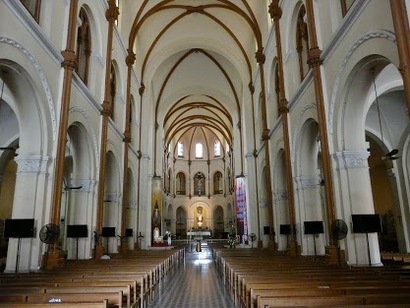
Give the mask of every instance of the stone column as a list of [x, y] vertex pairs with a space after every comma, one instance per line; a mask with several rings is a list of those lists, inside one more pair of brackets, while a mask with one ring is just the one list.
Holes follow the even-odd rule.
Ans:
[[[15, 160], [17, 164], [17, 170], [15, 187], [14, 204], [12, 212], [12, 218], [23, 218], [32, 217], [35, 221], [35, 227], [36, 233], [33, 234], [34, 238], [22, 238], [20, 241], [20, 249], [18, 249], [18, 238], [9, 238], [6, 268], [4, 272], [15, 272], [17, 267], [17, 272], [27, 272], [37, 270], [41, 263], [41, 250], [44, 244], [38, 239], [38, 232], [44, 224], [48, 222], [50, 218], [49, 213], [44, 212], [44, 205], [48, 203], [46, 191], [48, 186], [49, 176], [47, 171], [51, 162], [48, 156], [34, 155], [28, 155], [20, 154]], [[19, 253], [19, 258], [17, 266], [17, 253]]]
[[[256, 221], [257, 239], [258, 239], [257, 243], [257, 247], [262, 247], [263, 245], [262, 239], [263, 235], [261, 228], [261, 220], [259, 206], [259, 194], [258, 175], [258, 171], [256, 141], [256, 134], [255, 127], [256, 129], [255, 116], [255, 107], [254, 96], [255, 88], [252, 82], [249, 85], [250, 94], [252, 105], [252, 127], [253, 145], [254, 149], [252, 154], [253, 160], [254, 180], [251, 182], [254, 183], [254, 191], [256, 192], [255, 197], [255, 203], [248, 203], [251, 204], [255, 204], [256, 216], [257, 220]], [[249, 221], [253, 215], [251, 216], [252, 211], [249, 205]], [[249, 153], [246, 157], [247, 159], [251, 157]], [[249, 176], [249, 170], [248, 173]]]
[[132, 67], [136, 59], [135, 54], [130, 50], [126, 59], [127, 69], [128, 67], [127, 76], [126, 111], [125, 119], [126, 119], [124, 135], [123, 141], [124, 143], [123, 176], [123, 184], [122, 203], [121, 226], [121, 251], [125, 253], [128, 249], [127, 239], [125, 235], [126, 231], [126, 227], [127, 221], [126, 222], [127, 207], [129, 202], [128, 179], [128, 165], [129, 149], [129, 145], [132, 139], [131, 132], [131, 87], [132, 71]]
[[313, 0], [306, 0], [306, 10], [308, 19], [309, 37], [310, 47], [308, 58], [308, 63], [313, 72], [314, 84], [318, 117], [319, 135], [321, 142], [321, 146], [323, 170], [323, 176], [325, 193], [325, 197], [327, 220], [327, 229], [329, 233], [329, 244], [326, 248], [326, 252], [329, 257], [329, 262], [333, 264], [338, 264], [337, 240], [331, 235], [331, 228], [332, 224], [336, 218], [334, 195], [334, 187], [332, 173], [332, 165], [329, 147], [327, 124], [322, 78], [321, 68], [322, 62], [321, 55], [322, 51], [320, 50], [318, 45], [315, 20], [313, 4]]
[[[341, 196], [343, 207], [342, 215], [348, 226], [351, 226], [350, 222], [352, 221], [351, 214], [374, 214], [374, 207], [368, 163], [369, 152], [363, 150], [345, 150], [335, 154], [338, 163], [338, 167]], [[368, 257], [368, 247], [365, 234], [353, 233], [351, 229], [345, 240], [347, 255], [347, 261], [352, 265], [377, 265], [381, 265], [381, 261], [378, 238], [376, 233], [369, 234], [370, 253], [371, 259], [369, 263]]]
[[408, 111], [408, 115], [410, 115], [410, 56], [409, 58], [410, 50], [410, 42], [409, 38], [410, 36], [409, 23], [405, 1], [406, 0], [390, 0], [390, 2], [392, 13], [392, 18], [396, 35], [397, 46], [399, 55], [400, 63], [399, 70], [402, 76], [403, 80], [405, 97], [407, 105]]
[[[269, 222], [269, 229], [273, 228], [273, 211], [272, 198], [271, 177], [270, 158], [269, 143], [270, 137], [269, 135], [270, 131], [268, 127], [267, 118], [266, 97], [265, 80], [264, 65], [266, 58], [263, 52], [263, 47], [259, 47], [258, 51], [255, 53], [255, 57], [259, 66], [261, 85], [261, 109], [263, 130], [262, 133], [262, 140], [264, 144], [265, 157], [266, 167], [266, 178], [268, 179], [266, 182], [266, 194], [268, 198], [268, 204], [266, 204], [268, 208]], [[275, 244], [272, 240], [271, 236], [269, 235], [269, 247], [275, 247]], [[259, 192], [259, 186], [258, 189]]]
[[298, 255], [298, 248], [296, 236], [296, 229], [295, 206], [294, 198], [293, 175], [291, 161], [291, 150], [289, 134], [289, 110], [287, 106], [288, 104], [286, 97], [284, 82], [283, 57], [281, 43], [280, 19], [282, 15], [282, 11], [279, 5], [279, 0], [274, 0], [269, 7], [269, 12], [274, 21], [275, 32], [277, 52], [278, 64], [279, 86], [279, 114], [281, 118], [283, 128], [284, 150], [284, 154], [286, 177], [287, 201], [288, 205], [289, 217], [291, 228], [291, 232], [290, 239], [288, 243], [288, 251], [292, 257]]
[[[63, 184], [65, 153], [66, 141], [67, 137], [68, 119], [71, 95], [72, 77], [74, 71], [77, 65], [77, 61], [74, 49], [75, 49], [75, 41], [77, 25], [78, 5], [78, 0], [72, 0], [70, 4], [68, 31], [66, 48], [62, 53], [64, 58], [62, 65], [64, 72], [59, 126], [58, 130], [57, 149], [55, 164], [54, 179], [54, 183], [52, 197], [52, 204], [50, 222], [56, 225], [60, 225], [61, 203]], [[49, 269], [58, 266], [62, 260], [62, 256], [57, 247], [57, 243], [51, 243], [47, 251], [44, 256], [44, 266]]]
[[[106, 18], [108, 23], [107, 45], [105, 67], [105, 87], [104, 100], [102, 104], [102, 122], [101, 129], [100, 152], [99, 177], [98, 182], [97, 214], [96, 231], [98, 235], [101, 235], [104, 213], [103, 205], [104, 204], [106, 161], [106, 154], [109, 118], [112, 112], [111, 104], [109, 99], [110, 91], [110, 79], [112, 56], [112, 48], [114, 25], [119, 13], [118, 7], [116, 7], [115, 0], [108, 0], [109, 7], [106, 12]], [[95, 249], [95, 258], [98, 259], [103, 255], [104, 249], [101, 236], [98, 236], [98, 238]]]

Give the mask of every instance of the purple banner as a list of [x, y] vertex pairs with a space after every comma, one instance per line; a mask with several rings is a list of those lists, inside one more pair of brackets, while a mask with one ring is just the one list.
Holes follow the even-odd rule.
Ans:
[[242, 242], [247, 242], [248, 228], [247, 218], [246, 195], [245, 179], [242, 177], [238, 177], [240, 178], [236, 178], [235, 189], [235, 206], [237, 222], [237, 234], [241, 236]]

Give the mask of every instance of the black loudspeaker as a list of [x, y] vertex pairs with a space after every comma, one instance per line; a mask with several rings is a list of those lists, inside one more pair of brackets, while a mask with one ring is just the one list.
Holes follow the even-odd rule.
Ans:
[[30, 238], [34, 237], [34, 219], [6, 219], [5, 221], [4, 232], [4, 238]]
[[263, 227], [264, 231], [265, 236], [266, 235], [270, 234], [270, 226], [265, 226]]
[[323, 222], [321, 221], [305, 221], [304, 224], [304, 228], [305, 234], [319, 234], [324, 233]]
[[114, 227], [103, 227], [102, 230], [102, 236], [105, 237], [115, 237], [116, 235], [115, 229], [117, 228]]
[[133, 235], [133, 229], [127, 229], [129, 228], [125, 229], [125, 236], [130, 237], [134, 236]]
[[381, 218], [379, 214], [353, 214], [352, 216], [353, 230], [352, 228], [353, 233], [369, 233], [378, 232], [378, 233], [382, 232], [382, 225]]
[[84, 238], [88, 237], [88, 226], [86, 225], [68, 225], [67, 228], [67, 238]]
[[285, 235], [290, 235], [291, 233], [291, 228], [290, 224], [284, 224], [280, 225], [280, 234]]

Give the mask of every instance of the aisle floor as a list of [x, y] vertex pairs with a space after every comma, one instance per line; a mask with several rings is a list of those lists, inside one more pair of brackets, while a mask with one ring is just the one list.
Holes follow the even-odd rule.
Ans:
[[174, 308], [235, 308], [235, 307], [221, 281], [216, 270], [214, 262], [212, 258], [212, 254], [205, 242], [201, 246], [202, 252], [197, 252], [193, 244], [191, 252], [186, 252], [186, 264], [184, 268], [180, 268], [177, 272], [170, 274], [166, 279], [164, 284], [154, 300], [148, 307], [153, 308], [171, 307]]

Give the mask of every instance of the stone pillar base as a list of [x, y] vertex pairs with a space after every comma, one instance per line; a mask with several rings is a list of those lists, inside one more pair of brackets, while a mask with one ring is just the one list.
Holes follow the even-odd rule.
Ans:
[[121, 237], [121, 244], [119, 248], [119, 251], [122, 253], [127, 253], [129, 250], [128, 243], [128, 239], [127, 237], [123, 237], [122, 239]]
[[272, 240], [271, 239], [268, 243], [268, 249], [272, 251], [276, 251], [277, 249], [277, 244]]
[[345, 260], [344, 251], [342, 251], [335, 245], [330, 245], [325, 247], [325, 252], [328, 257], [328, 263], [332, 265], [334, 265], [345, 264]]
[[58, 251], [50, 251], [52, 252], [47, 252], [43, 255], [42, 264], [42, 268], [47, 269], [53, 269], [62, 266], [64, 262], [64, 257], [62, 253]]
[[292, 257], [296, 257], [300, 255], [300, 247], [297, 242], [296, 240], [290, 240], [288, 244], [288, 254]]
[[104, 254], [104, 248], [102, 244], [103, 243], [99, 243], [95, 248], [94, 254], [95, 258], [96, 259], [100, 259]]

